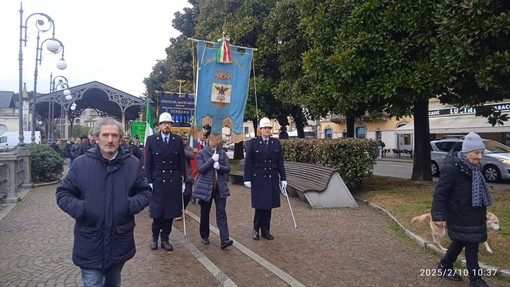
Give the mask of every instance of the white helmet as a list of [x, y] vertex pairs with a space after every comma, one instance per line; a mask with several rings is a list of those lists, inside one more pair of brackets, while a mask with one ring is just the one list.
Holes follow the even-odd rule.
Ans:
[[159, 124], [161, 124], [163, 122], [169, 122], [173, 123], [173, 120], [171, 115], [170, 114], [170, 113], [165, 112], [161, 114], [159, 118]]
[[263, 117], [260, 121], [259, 124], [259, 128], [270, 127], [272, 127], [271, 122], [267, 117]]

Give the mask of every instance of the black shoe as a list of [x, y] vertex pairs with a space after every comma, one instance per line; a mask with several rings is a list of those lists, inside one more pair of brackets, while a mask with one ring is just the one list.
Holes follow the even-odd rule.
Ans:
[[274, 238], [274, 236], [273, 236], [269, 233], [265, 234], [262, 234], [262, 237], [267, 239], [268, 240], [273, 240]]
[[203, 244], [208, 245], [210, 244], [210, 242], [208, 238], [202, 238], [201, 240]]
[[220, 247], [222, 248], [220, 249], [224, 249], [228, 247], [229, 246], [233, 245], [233, 240], [229, 239], [230, 240], [226, 240], [222, 242]]
[[161, 242], [161, 246], [164, 250], [168, 251], [172, 251], [173, 250], [173, 246], [167, 241], [163, 241]]
[[455, 281], [462, 281], [462, 277], [458, 274], [457, 274], [455, 270], [451, 268], [444, 268], [439, 262], [437, 270], [437, 274], [441, 275], [441, 276], [445, 277], [450, 280]]
[[252, 236], [253, 240], [259, 240], [259, 235], [258, 231], [254, 230], [252, 234]]
[[478, 278], [470, 279], [469, 287], [489, 287], [486, 282], [479, 277]]
[[158, 246], [158, 243], [156, 239], [156, 241], [152, 240], [154, 241], [151, 241], [150, 245], [150, 249], [153, 250], [157, 250]]

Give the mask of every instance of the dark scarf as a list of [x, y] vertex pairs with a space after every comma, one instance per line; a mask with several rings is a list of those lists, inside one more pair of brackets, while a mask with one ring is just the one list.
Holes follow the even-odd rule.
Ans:
[[483, 177], [482, 168], [480, 164], [475, 165], [469, 162], [465, 154], [461, 152], [458, 152], [457, 155], [461, 163], [468, 167], [472, 172], [472, 207], [488, 206], [492, 204], [493, 202], [492, 198], [488, 190], [489, 190], [487, 185]]

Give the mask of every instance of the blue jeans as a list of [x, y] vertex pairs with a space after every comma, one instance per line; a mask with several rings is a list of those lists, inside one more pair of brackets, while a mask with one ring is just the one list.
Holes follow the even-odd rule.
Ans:
[[73, 159], [71, 158], [66, 158], [67, 163], [68, 167], [68, 169], [70, 169], [72, 165]]
[[82, 269], [82, 279], [85, 287], [108, 287], [112, 286], [121, 287], [121, 273], [124, 263], [120, 263], [110, 268], [105, 270], [97, 269]]

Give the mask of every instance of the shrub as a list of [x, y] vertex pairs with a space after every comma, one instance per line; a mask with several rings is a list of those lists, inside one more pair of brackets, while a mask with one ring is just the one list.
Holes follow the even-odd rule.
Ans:
[[31, 154], [31, 171], [32, 181], [36, 183], [54, 181], [60, 179], [63, 173], [63, 167], [64, 161], [62, 157], [48, 145], [44, 144], [30, 144], [27, 146]]
[[316, 164], [336, 169], [342, 177], [346, 185], [350, 188], [356, 188], [360, 185], [365, 174], [371, 174], [374, 165], [377, 157], [377, 144], [375, 141], [366, 139], [340, 138], [341, 139], [302, 139], [282, 140], [282, 147], [284, 151], [286, 161], [291, 161]]

